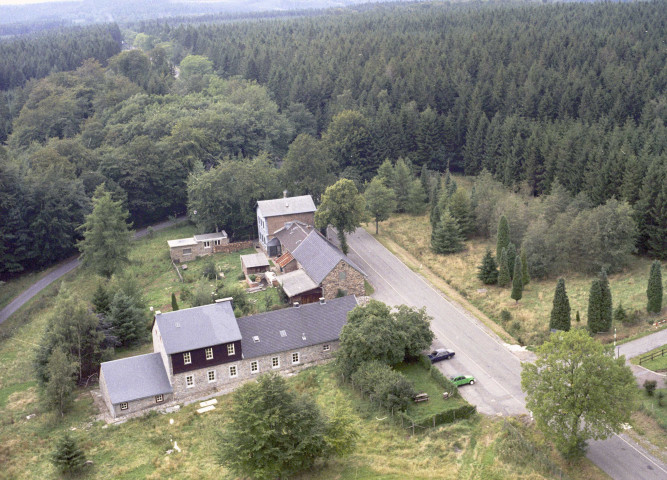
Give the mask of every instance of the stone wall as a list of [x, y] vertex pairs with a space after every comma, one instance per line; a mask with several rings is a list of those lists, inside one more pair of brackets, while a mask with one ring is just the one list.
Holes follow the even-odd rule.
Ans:
[[[347, 295], [352, 295], [361, 296], [365, 295], [364, 276], [345, 262], [342, 259], [325, 278], [321, 284], [323, 297], [327, 299], [332, 299], [337, 297], [339, 289], [345, 291]], [[344, 274], [344, 278], [341, 278], [341, 273]]]
[[255, 244], [255, 240], [248, 240], [244, 241], [229, 243], [224, 245], [214, 246], [214, 253], [230, 253], [253, 247]]
[[120, 410], [120, 404], [114, 404], [111, 412], [113, 417], [116, 418], [122, 417], [128, 415], [144, 410], [161, 407], [175, 399], [172, 393], [163, 394], [163, 401], [158, 403], [155, 396], [152, 396], [128, 402], [128, 408], [124, 410]]

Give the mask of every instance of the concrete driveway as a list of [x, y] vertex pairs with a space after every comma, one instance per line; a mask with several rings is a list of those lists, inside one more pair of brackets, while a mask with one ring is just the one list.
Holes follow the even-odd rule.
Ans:
[[[464, 309], [448, 300], [443, 294], [406, 266], [362, 228], [347, 237], [350, 248], [349, 257], [368, 273], [368, 279], [375, 289], [373, 297], [391, 305], [404, 304], [421, 308], [426, 307], [428, 313], [433, 317], [432, 328], [436, 336], [436, 345], [453, 349], [457, 353], [453, 359], [440, 362], [437, 367], [447, 375], [458, 373], [474, 375], [478, 382], [460, 389], [462, 396], [477, 407], [480, 412], [492, 415], [510, 415], [526, 413], [525, 396], [520, 387], [521, 361], [513, 351], [513, 347], [506, 344]], [[588, 457], [615, 480], [664, 480], [667, 476], [667, 465], [649, 454], [625, 435], [615, 435], [606, 440], [589, 442]]]

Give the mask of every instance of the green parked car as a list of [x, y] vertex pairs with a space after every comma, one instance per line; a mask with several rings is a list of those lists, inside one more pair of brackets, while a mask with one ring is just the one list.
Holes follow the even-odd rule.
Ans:
[[463, 385], [469, 384], [471, 385], [475, 383], [475, 379], [473, 376], [463, 375], [456, 375], [458, 376], [451, 377], [451, 379], [452, 383], [458, 387], [462, 386]]

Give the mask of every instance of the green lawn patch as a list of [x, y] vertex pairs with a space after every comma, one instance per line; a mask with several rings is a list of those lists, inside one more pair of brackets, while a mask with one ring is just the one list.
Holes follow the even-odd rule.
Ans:
[[[663, 371], [667, 370], [667, 345], [664, 345], [651, 351], [631, 359], [631, 363], [635, 364], [654, 371]], [[640, 363], [643, 358], [644, 360]]]
[[[641, 409], [650, 416], [655, 419], [665, 432], [667, 435], [667, 388], [655, 389], [653, 396], [648, 396], [644, 390], [641, 390], [640, 397]], [[664, 394], [662, 400], [659, 397], [660, 393]]]

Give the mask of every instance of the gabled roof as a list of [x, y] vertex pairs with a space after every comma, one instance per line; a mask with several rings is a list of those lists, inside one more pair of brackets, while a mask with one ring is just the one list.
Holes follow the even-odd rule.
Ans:
[[296, 270], [276, 277], [278, 281], [289, 298], [299, 294], [310, 291], [319, 287], [319, 284], [314, 282], [308, 275], [307, 273], [302, 270]]
[[288, 251], [273, 261], [281, 268], [283, 268], [291, 262], [294, 258], [289, 251]]
[[140, 355], [102, 363], [101, 369], [111, 403], [116, 404], [162, 394], [172, 393], [173, 392], [160, 352], [150, 354]]
[[154, 315], [167, 354], [179, 353], [240, 340], [241, 336], [230, 300], [225, 300], [213, 304]]
[[275, 232], [274, 235], [280, 242], [284, 249], [290, 252], [294, 250], [308, 235], [314, 228], [314, 227], [298, 221], [286, 222], [284, 226]]
[[268, 267], [269, 263], [266, 257], [263, 253], [254, 253], [256, 254], [241, 255], [241, 259], [242, 263], [246, 268], [259, 267]]
[[202, 234], [194, 235], [194, 240], [198, 242], [207, 241], [218, 239], [222, 239], [227, 238], [227, 234], [224, 230], [223, 231], [214, 233]]
[[[291, 307], [237, 319], [243, 338], [241, 344], [244, 358], [251, 358], [293, 350], [319, 344], [338, 340], [342, 327], [347, 323], [347, 313], [357, 306], [356, 298], [352, 295], [329, 300], [325, 304], [315, 303], [303, 305], [297, 308]], [[254, 336], [259, 337], [259, 343], [253, 340]], [[281, 329], [285, 334], [281, 335]]]
[[303, 195], [305, 196], [290, 197], [268, 200], [257, 201], [259, 213], [265, 218], [284, 215], [293, 214], [312, 212], [316, 212], [316, 208], [310, 195]]
[[341, 260], [345, 262], [366, 277], [365, 272], [361, 269], [337, 248], [321, 235], [317, 230], [313, 230], [291, 253], [312, 280], [319, 285]]

